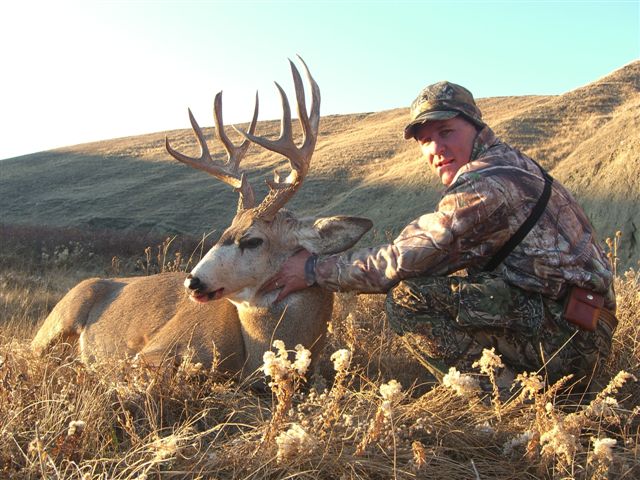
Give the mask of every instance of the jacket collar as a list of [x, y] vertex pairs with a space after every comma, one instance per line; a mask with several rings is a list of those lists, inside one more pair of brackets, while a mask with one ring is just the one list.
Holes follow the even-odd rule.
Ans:
[[491, 128], [485, 125], [485, 127], [480, 130], [475, 138], [470, 159], [470, 161], [474, 161], [484, 154], [489, 148], [498, 142], [498, 140], [495, 134]]

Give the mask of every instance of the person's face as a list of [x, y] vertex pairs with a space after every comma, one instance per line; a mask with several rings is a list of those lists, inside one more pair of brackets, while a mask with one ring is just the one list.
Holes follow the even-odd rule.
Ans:
[[453, 118], [445, 120], [432, 120], [420, 126], [416, 131], [415, 137], [421, 148], [422, 152], [431, 168], [440, 178], [443, 184], [448, 187], [452, 182], [459, 169], [470, 161], [473, 146], [477, 131], [473, 124], [459, 115]]

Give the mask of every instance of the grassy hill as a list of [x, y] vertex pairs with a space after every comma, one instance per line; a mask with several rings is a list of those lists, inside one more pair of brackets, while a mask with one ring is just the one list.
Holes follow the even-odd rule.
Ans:
[[[384, 295], [336, 294], [324, 352], [318, 357], [320, 375], [307, 373], [307, 382], [291, 367], [266, 394], [187, 360], [169, 371], [148, 370], [115, 356], [99, 368], [87, 368], [61, 347], [37, 359], [28, 348], [36, 329], [69, 287], [90, 276], [138, 275], [187, 267], [173, 252], [195, 253], [188, 237], [154, 247], [170, 232], [200, 233], [226, 227], [235, 211], [236, 195], [225, 185], [172, 160], [164, 150], [164, 133], [104, 141], [0, 161], [0, 478], [94, 479], [139, 480], [147, 478], [346, 479], [435, 479], [640, 478], [640, 275], [636, 265], [640, 159], [640, 62], [635, 62], [589, 85], [558, 96], [497, 97], [479, 100], [488, 121], [504, 139], [537, 158], [574, 191], [604, 237], [623, 230], [623, 258], [631, 270], [615, 275], [618, 323], [611, 350], [587, 395], [572, 393], [570, 375], [553, 384], [545, 383], [545, 372], [527, 372], [512, 383], [500, 375], [492, 354], [469, 372], [452, 371], [441, 386], [426, 372], [421, 355], [390, 330], [384, 311]], [[417, 215], [435, 206], [441, 187], [429, 174], [414, 144], [400, 139], [407, 109], [325, 117], [310, 177], [291, 206], [302, 213], [354, 213], [374, 218], [378, 230], [363, 241], [379, 241]], [[280, 159], [255, 147], [246, 162], [258, 194], [266, 190], [262, 181]], [[195, 140], [189, 130], [166, 132], [175, 147], [196, 154]], [[277, 121], [260, 123], [259, 134], [277, 134]], [[335, 352], [352, 360], [340, 366], [329, 358]], [[252, 379], [264, 381], [263, 371], [257, 371]], [[222, 158], [220, 145], [211, 148]]]
[[[0, 162], [0, 210], [4, 224], [143, 230], [155, 233], [189, 233], [195, 235], [227, 227], [236, 209], [236, 196], [229, 187], [208, 176], [177, 163], [164, 150], [165, 134], [177, 149], [197, 154], [196, 142], [189, 129], [109, 140], [32, 154]], [[638, 242], [640, 214], [640, 61], [636, 61], [590, 84], [558, 96], [493, 97], [478, 100], [484, 116], [500, 137], [535, 158], [574, 193], [586, 210], [602, 239], [622, 229], [623, 241], [619, 256], [624, 266], [634, 266], [640, 258]], [[373, 243], [384, 240], [416, 216], [434, 207], [442, 188], [424, 165], [414, 144], [400, 137], [407, 113], [405, 108], [381, 112], [323, 117], [311, 172], [303, 188], [289, 206], [302, 214], [355, 214], [373, 218], [376, 228], [363, 242]], [[245, 163], [258, 197], [267, 190], [263, 183], [276, 165], [285, 165], [276, 155], [252, 146]], [[257, 132], [262, 135], [277, 135], [279, 121], [260, 122]], [[225, 158], [220, 144], [209, 143], [216, 158]], [[208, 139], [212, 139], [212, 129], [204, 129]], [[201, 119], [200, 124], [212, 124], [212, 119]]]

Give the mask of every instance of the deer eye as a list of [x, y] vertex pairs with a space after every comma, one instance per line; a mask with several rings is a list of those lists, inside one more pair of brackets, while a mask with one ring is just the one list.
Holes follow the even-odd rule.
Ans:
[[256, 237], [242, 237], [239, 241], [238, 245], [240, 249], [244, 250], [245, 249], [254, 249], [258, 247], [263, 243], [263, 239]]

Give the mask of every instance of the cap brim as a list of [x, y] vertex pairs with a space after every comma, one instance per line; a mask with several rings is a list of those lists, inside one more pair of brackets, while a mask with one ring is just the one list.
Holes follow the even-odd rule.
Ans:
[[404, 139], [411, 139], [415, 137], [415, 130], [418, 125], [421, 125], [433, 120], [445, 120], [453, 118], [461, 114], [460, 112], [449, 110], [444, 110], [440, 111], [435, 111], [425, 112], [421, 114], [415, 119], [406, 126], [404, 130]]

